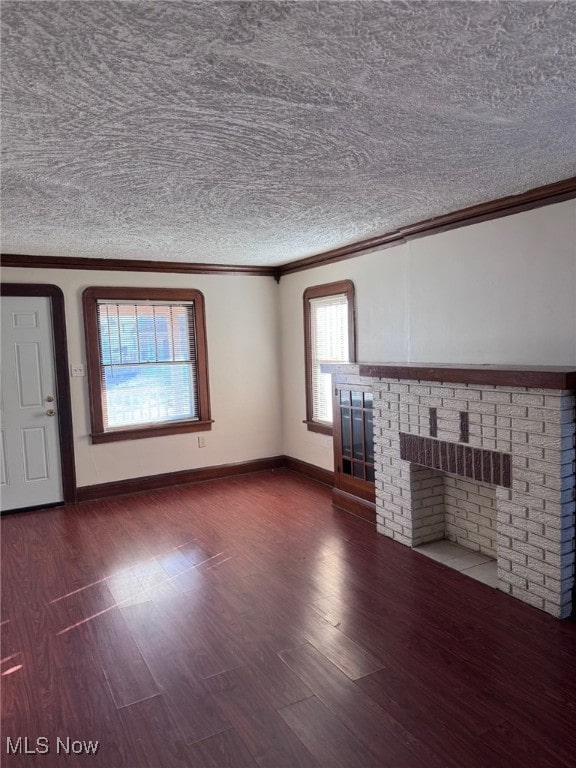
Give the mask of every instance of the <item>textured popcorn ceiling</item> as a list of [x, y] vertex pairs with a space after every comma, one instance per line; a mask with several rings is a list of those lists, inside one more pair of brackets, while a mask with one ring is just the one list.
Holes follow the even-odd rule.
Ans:
[[274, 265], [307, 256], [440, 214], [575, 175], [576, 4], [567, 2], [119, 2], [2, 1], [3, 161], [3, 251], [11, 253]]

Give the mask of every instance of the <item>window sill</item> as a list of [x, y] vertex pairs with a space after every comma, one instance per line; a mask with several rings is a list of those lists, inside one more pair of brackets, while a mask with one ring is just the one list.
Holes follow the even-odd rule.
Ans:
[[130, 440], [170, 435], [192, 432], [207, 431], [211, 430], [213, 420], [206, 420], [204, 421], [195, 421], [156, 425], [131, 428], [117, 429], [102, 433], [91, 433], [92, 444]]
[[314, 432], [331, 436], [333, 435], [333, 426], [329, 424], [324, 424], [319, 422], [304, 420], [304, 422], [307, 426], [308, 430]]

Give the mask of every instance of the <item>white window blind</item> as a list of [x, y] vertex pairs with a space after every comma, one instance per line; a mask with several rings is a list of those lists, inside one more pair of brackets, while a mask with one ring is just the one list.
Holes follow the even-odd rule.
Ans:
[[332, 418], [331, 375], [320, 372], [320, 363], [325, 362], [349, 362], [348, 301], [346, 294], [336, 294], [328, 296], [310, 299], [310, 323], [312, 378], [312, 404], [314, 420], [331, 424]]
[[105, 429], [198, 419], [198, 400], [196, 338], [193, 303], [145, 302], [112, 302], [98, 299], [97, 306], [103, 415]]

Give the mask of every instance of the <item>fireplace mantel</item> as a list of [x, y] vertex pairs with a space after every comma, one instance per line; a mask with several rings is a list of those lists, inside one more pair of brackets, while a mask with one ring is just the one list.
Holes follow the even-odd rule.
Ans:
[[334, 364], [328, 363], [322, 364], [322, 371], [331, 374], [353, 375], [378, 379], [383, 378], [389, 379], [412, 380], [479, 385], [566, 390], [576, 389], [576, 364], [572, 366], [508, 365], [498, 365], [490, 364], [484, 365], [405, 362], [383, 362], [379, 363], [359, 362], [360, 363]]

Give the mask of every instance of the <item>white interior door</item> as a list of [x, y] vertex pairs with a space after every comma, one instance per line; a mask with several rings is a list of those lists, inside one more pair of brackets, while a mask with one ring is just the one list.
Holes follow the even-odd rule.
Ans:
[[0, 505], [2, 511], [53, 504], [63, 501], [63, 490], [58, 425], [53, 335], [50, 299], [46, 297], [3, 297], [1, 301], [1, 378], [0, 401], [1, 414], [0, 467]]

